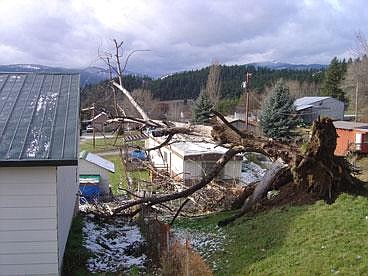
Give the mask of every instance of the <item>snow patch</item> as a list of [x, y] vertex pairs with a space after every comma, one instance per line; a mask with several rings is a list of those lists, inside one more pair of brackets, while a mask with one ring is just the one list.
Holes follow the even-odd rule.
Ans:
[[37, 66], [25, 64], [23, 65], [19, 65], [19, 67], [29, 69], [40, 70], [41, 68]]
[[175, 236], [180, 243], [184, 245], [187, 240], [190, 245], [195, 251], [199, 253], [206, 262], [211, 265], [213, 270], [217, 269], [216, 261], [211, 258], [217, 252], [221, 252], [225, 251], [224, 246], [229, 240], [224, 232], [221, 227], [216, 227], [214, 232], [203, 232], [198, 230], [179, 228], [173, 228], [172, 230]]
[[98, 223], [93, 220], [93, 216], [87, 216], [84, 221], [83, 234], [84, 238], [83, 243], [84, 247], [90, 251], [93, 255], [87, 262], [87, 269], [91, 272], [116, 272], [127, 271], [133, 266], [143, 269], [147, 258], [142, 252], [144, 247], [145, 242], [141, 234], [137, 225], [129, 223], [121, 219], [115, 219], [112, 223], [102, 222]]

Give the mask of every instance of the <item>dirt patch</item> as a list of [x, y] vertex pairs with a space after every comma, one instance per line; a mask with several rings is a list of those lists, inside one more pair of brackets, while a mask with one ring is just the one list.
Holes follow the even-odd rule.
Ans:
[[288, 205], [302, 205], [311, 204], [315, 202], [320, 199], [317, 194], [308, 192], [302, 189], [296, 189], [295, 184], [291, 182], [279, 188], [278, 194], [269, 199], [266, 197], [262, 199], [256, 209], [257, 211], [261, 211], [270, 209], [281, 206]]

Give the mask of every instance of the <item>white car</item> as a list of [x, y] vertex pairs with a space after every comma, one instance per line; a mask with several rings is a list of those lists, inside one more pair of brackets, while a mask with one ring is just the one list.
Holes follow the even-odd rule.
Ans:
[[93, 127], [90, 125], [89, 124], [86, 128], [86, 132], [88, 133], [92, 133], [93, 131]]

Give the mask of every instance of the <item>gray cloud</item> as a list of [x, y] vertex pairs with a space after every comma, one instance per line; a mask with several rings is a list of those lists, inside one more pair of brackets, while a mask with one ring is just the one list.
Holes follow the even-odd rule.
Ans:
[[158, 0], [144, 1], [121, 1], [117, 0], [103, 1], [74, 0], [66, 1], [49, 1], [1, 0], [0, 5], [0, 63], [38, 63], [69, 67], [82, 67], [98, 64], [97, 49], [112, 50], [111, 38], [123, 39], [126, 51], [134, 49], [148, 49], [152, 51], [139, 53], [130, 60], [129, 71], [157, 74], [198, 68], [206, 65], [215, 59], [222, 63], [231, 64], [240, 64], [259, 61], [279, 60], [284, 62], [301, 63], [328, 63], [334, 56], [345, 57], [350, 48], [354, 46], [354, 36], [357, 31], [367, 32], [368, 10], [365, 6], [365, 1], [342, 1], [337, 0], [315, 1], [242, 0], [224, 1], [218, 0], [196, 1], [192, 0], [180, 1], [163, 1]]

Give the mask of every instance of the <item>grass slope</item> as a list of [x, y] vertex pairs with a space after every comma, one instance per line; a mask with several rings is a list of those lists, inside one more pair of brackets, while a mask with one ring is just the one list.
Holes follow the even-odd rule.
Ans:
[[111, 186], [112, 194], [114, 195], [118, 195], [122, 193], [119, 189], [119, 187], [122, 188], [126, 188], [126, 177], [123, 168], [123, 164], [120, 159], [120, 155], [107, 155], [103, 157], [115, 164], [115, 173], [109, 173], [109, 182]]
[[95, 139], [95, 148], [93, 148], [93, 140], [91, 139], [82, 140], [80, 143], [80, 151], [96, 152], [96, 153], [100, 152], [109, 151], [118, 151], [121, 146], [122, 146], [122, 142], [121, 138], [118, 139], [115, 145], [114, 146], [115, 141], [115, 138], [101, 138], [99, 139]]
[[[354, 197], [343, 193], [334, 204], [328, 205], [321, 201], [309, 206], [288, 206], [251, 216], [241, 218], [233, 224], [223, 228], [228, 237], [224, 252], [218, 252], [213, 256], [220, 269], [216, 271], [216, 275], [329, 275], [333, 274], [348, 275], [368, 275], [368, 199], [363, 197]], [[179, 222], [179, 227], [189, 227], [207, 231], [211, 231], [219, 220], [229, 215], [229, 213], [222, 213], [216, 215], [194, 220], [183, 220]]]
[[[120, 147], [124, 146], [123, 145], [123, 142], [121, 137], [118, 139], [115, 144], [115, 138], [101, 138], [95, 139], [95, 148], [93, 148], [93, 140], [91, 139], [85, 139], [80, 142], [80, 151], [87, 151], [96, 153], [110, 151], [119, 151]], [[140, 140], [138, 141], [127, 142], [128, 145], [134, 147], [132, 146], [144, 147], [144, 140]]]

